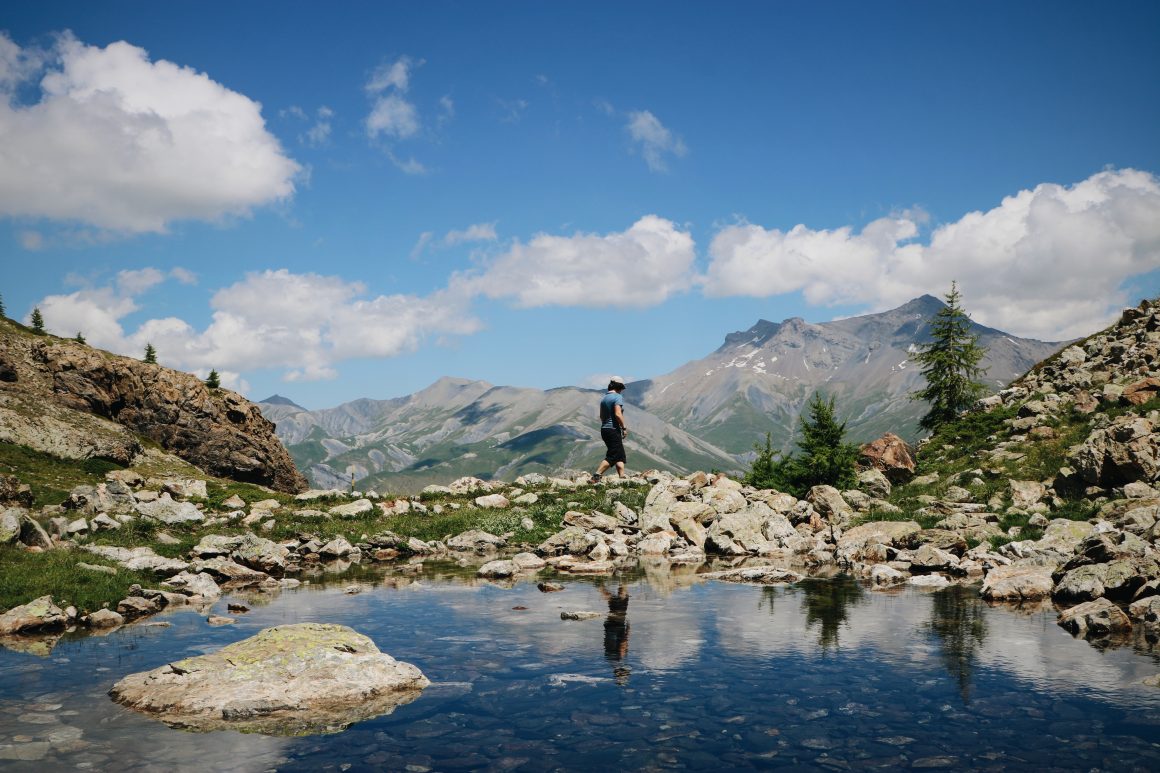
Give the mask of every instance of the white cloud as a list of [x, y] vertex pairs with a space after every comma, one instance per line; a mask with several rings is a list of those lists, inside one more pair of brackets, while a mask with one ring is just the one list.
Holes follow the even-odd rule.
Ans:
[[186, 285], [193, 285], [197, 284], [198, 279], [197, 275], [193, 272], [181, 267], [175, 267], [169, 271], [169, 276], [175, 279], [179, 282]]
[[658, 304], [689, 287], [695, 253], [693, 240], [689, 233], [679, 230], [672, 222], [649, 214], [624, 231], [605, 235], [578, 233], [571, 236], [536, 235], [526, 244], [518, 242], [480, 273], [459, 275], [457, 279], [465, 289], [494, 298], [511, 298], [521, 308], [551, 305], [595, 307], [640, 307]]
[[419, 161], [412, 156], [405, 159], [397, 156], [392, 152], [388, 151], [388, 156], [393, 164], [406, 174], [411, 175], [423, 175], [427, 173], [426, 167]]
[[454, 246], [464, 243], [486, 241], [496, 241], [498, 237], [494, 223], [486, 223], [474, 224], [463, 230], [453, 230], [444, 235], [443, 242], [444, 246]]
[[[285, 269], [249, 274], [242, 280], [215, 293], [211, 299], [212, 321], [203, 331], [176, 317], [149, 319], [128, 334], [122, 325], [123, 318], [140, 309], [134, 297], [156, 286], [162, 272], [148, 269], [119, 274], [115, 286], [85, 289], [71, 294], [45, 298], [40, 304], [48, 330], [66, 336], [81, 330], [92, 345], [131, 356], [139, 356], [146, 343], [153, 343], [162, 364], [203, 374], [213, 367], [223, 376], [261, 368], [284, 369], [286, 380], [313, 380], [336, 377], [338, 363], [354, 358], [395, 356], [416, 349], [426, 338], [448, 335], [469, 335], [479, 330], [480, 324], [469, 312], [470, 297], [448, 289], [425, 297], [402, 295], [367, 297], [364, 285], [333, 276], [291, 273]], [[241, 385], [240, 375], [229, 382]], [[169, 275], [181, 282], [181, 276], [173, 272]]]
[[372, 139], [383, 138], [390, 140], [404, 139], [416, 135], [421, 127], [417, 107], [405, 97], [409, 89], [412, 68], [422, 65], [422, 61], [417, 63], [407, 56], [402, 56], [396, 61], [382, 66], [373, 73], [365, 88], [373, 100], [372, 109], [366, 120], [367, 133]]
[[372, 75], [366, 86], [367, 90], [373, 93], [379, 93], [393, 88], [400, 92], [405, 92], [409, 90], [410, 75], [413, 67], [423, 64], [422, 60], [416, 64], [409, 56], [404, 55], [394, 62], [381, 65]]
[[[43, 59], [26, 53], [0, 32], [0, 215], [79, 221], [101, 229], [125, 233], [164, 232], [172, 221], [184, 219], [214, 220], [247, 214], [255, 207], [291, 197], [300, 166], [285, 154], [276, 138], [266, 130], [259, 104], [210, 79], [206, 74], [162, 60], [151, 62], [146, 51], [122, 41], [98, 49], [65, 34]], [[39, 101], [24, 105], [18, 98], [41, 72]]]
[[650, 170], [655, 172], [667, 170], [666, 156], [670, 154], [679, 157], [686, 155], [687, 148], [682, 140], [663, 125], [657, 117], [648, 111], [633, 111], [628, 114], [627, 130], [634, 141], [640, 144], [641, 152]]
[[449, 95], [445, 95], [439, 99], [439, 103], [443, 112], [443, 120], [449, 119], [455, 116], [455, 104]]
[[1148, 172], [1126, 169], [1101, 172], [1071, 186], [1046, 183], [1010, 196], [989, 211], [968, 213], [957, 221], [936, 227], [926, 245], [914, 241], [920, 220], [912, 213], [876, 220], [856, 233], [852, 229], [814, 230], [800, 224], [786, 232], [743, 223], [721, 229], [710, 244], [710, 265], [702, 280], [706, 296], [743, 295], [761, 297], [801, 290], [812, 304], [863, 303], [885, 309], [923, 293], [942, 294], [955, 279], [974, 320], [1022, 336], [1056, 340], [1086, 335], [1109, 323], [1120, 306], [1138, 299], [1126, 298], [1120, 286], [1128, 279], [1160, 268], [1160, 181]]
[[419, 131], [420, 126], [417, 108], [400, 95], [390, 94], [377, 99], [366, 122], [368, 134], [373, 138], [384, 136], [393, 139], [403, 139], [413, 136]]

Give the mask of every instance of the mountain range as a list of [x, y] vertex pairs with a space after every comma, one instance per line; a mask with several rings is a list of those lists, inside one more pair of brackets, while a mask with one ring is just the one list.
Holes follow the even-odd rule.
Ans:
[[[924, 382], [912, 355], [929, 337], [929, 320], [945, 305], [928, 294], [885, 312], [814, 324], [795, 317], [779, 323], [760, 320], [748, 330], [729, 334], [717, 351], [656, 378], [630, 383], [625, 393], [631, 432], [627, 445], [633, 469], [659, 467], [682, 473], [696, 469], [743, 470], [747, 453], [770, 432], [775, 447], [792, 448], [799, 414], [815, 390], [836, 398], [838, 417], [847, 422], [848, 440], [865, 442], [889, 430], [914, 440], [925, 405], [909, 398]], [[277, 394], [258, 403], [300, 468], [316, 487], [346, 487], [357, 481], [360, 488], [405, 493], [462, 476], [510, 479], [529, 472], [553, 473], [561, 469], [593, 469], [604, 453], [594, 413], [601, 391], [571, 387], [543, 390], [503, 386], [457, 378], [445, 378], [409, 396], [385, 400], [359, 399], [329, 409], [310, 411]], [[983, 363], [987, 388], [999, 389], [1060, 348], [1063, 344], [1020, 338], [972, 322], [972, 329], [988, 352]]]

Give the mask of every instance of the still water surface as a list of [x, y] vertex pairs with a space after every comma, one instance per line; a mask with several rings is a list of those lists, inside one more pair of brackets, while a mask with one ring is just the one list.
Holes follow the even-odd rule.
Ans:
[[[782, 589], [699, 581], [690, 569], [648, 564], [616, 578], [564, 580], [564, 592], [541, 594], [532, 580], [507, 587], [479, 581], [455, 566], [428, 564], [419, 575], [390, 569], [366, 570], [275, 596], [227, 596], [213, 610], [224, 614], [228, 600], [252, 606], [233, 626], [211, 628], [200, 614], [181, 610], [158, 617], [170, 626], [129, 626], [106, 636], [61, 640], [46, 658], [0, 649], [0, 753], [26, 760], [0, 759], [0, 770], [203, 770], [258, 771], [355, 770], [746, 770], [1160, 770], [1160, 689], [1139, 683], [1160, 671], [1156, 656], [1130, 647], [1100, 649], [1056, 627], [1055, 612], [986, 607], [972, 590], [873, 592], [846, 578], [808, 580]], [[200, 734], [178, 731], [112, 703], [105, 693], [123, 675], [215, 649], [272, 625], [309, 621], [344, 623], [371, 637], [383, 651], [420, 667], [433, 683], [415, 702], [336, 734], [286, 738], [223, 732]], [[593, 620], [563, 621], [559, 613], [578, 609], [601, 613]], [[364, 588], [354, 596], [342, 591], [354, 581]]]

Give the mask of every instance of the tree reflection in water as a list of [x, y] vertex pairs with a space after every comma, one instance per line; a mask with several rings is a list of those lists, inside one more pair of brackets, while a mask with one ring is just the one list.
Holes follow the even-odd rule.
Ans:
[[806, 608], [806, 625], [807, 629], [816, 624], [820, 625], [819, 638], [818, 642], [824, 651], [831, 647], [838, 648], [840, 628], [846, 623], [850, 607], [862, 602], [864, 592], [860, 584], [849, 575], [839, 575], [829, 579], [812, 578], [801, 581], [798, 586], [804, 594], [804, 601]]
[[937, 639], [941, 650], [941, 659], [949, 674], [957, 681], [964, 703], [969, 703], [975, 662], [987, 635], [987, 628], [983, 607], [977, 596], [961, 586], [956, 586], [933, 593], [931, 619], [927, 626]]

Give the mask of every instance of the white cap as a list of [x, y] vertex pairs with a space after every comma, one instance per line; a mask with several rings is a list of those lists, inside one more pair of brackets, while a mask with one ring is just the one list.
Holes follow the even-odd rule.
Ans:
[[626, 383], [623, 377], [614, 375], [609, 377], [610, 383], [617, 383], [623, 385], [627, 384]]

